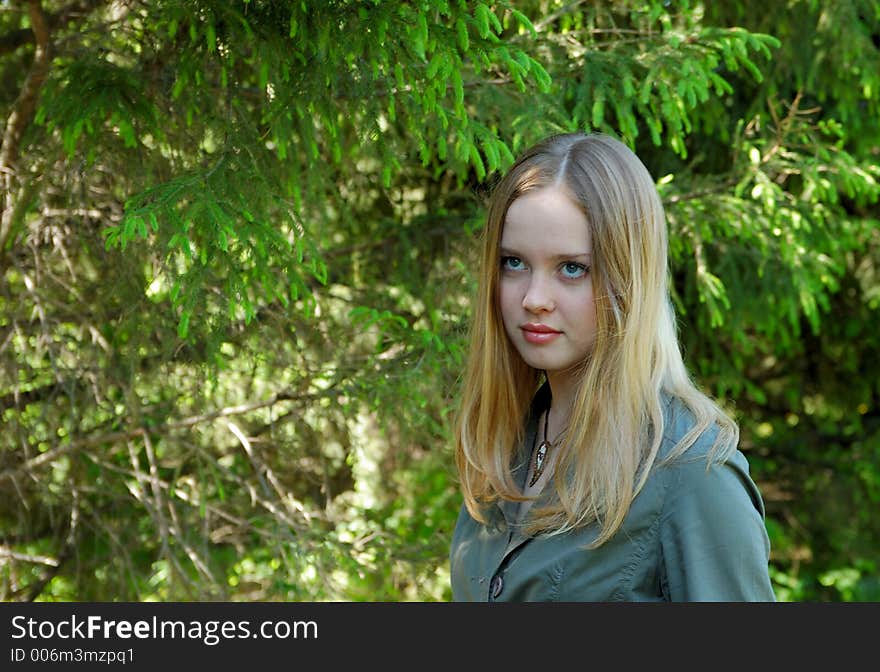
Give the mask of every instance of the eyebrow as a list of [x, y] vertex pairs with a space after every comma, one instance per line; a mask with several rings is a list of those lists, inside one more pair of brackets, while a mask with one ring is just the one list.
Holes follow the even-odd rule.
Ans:
[[[558, 253], [550, 256], [551, 260], [557, 261], [567, 259], [591, 258], [591, 252], [583, 252], [579, 253]], [[500, 251], [501, 256], [523, 256], [522, 254], [515, 250], [501, 246]]]

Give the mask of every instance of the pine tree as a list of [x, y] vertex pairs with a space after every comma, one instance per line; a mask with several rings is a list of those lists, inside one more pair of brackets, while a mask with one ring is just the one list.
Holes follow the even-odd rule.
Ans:
[[870, 512], [880, 493], [877, 180], [880, 5], [870, 1], [773, 3], [561, 2], [186, 0], [26, 0], [0, 11], [1, 216], [0, 225], [0, 411], [0, 596], [6, 600], [284, 599], [429, 600], [449, 598], [446, 552], [458, 505], [449, 434], [475, 272], [474, 242], [492, 183], [523, 148], [548, 133], [576, 130], [613, 132], [637, 150], [657, 180], [669, 215], [675, 293], [687, 358], [700, 382], [734, 411], [743, 425], [743, 444], [767, 499], [774, 577], [781, 599], [873, 599], [878, 524]]

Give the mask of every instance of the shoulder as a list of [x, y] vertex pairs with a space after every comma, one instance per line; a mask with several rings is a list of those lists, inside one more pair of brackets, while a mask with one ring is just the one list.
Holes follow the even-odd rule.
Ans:
[[660, 551], [664, 566], [663, 579], [664, 591], [672, 600], [774, 600], [768, 572], [769, 541], [764, 523], [765, 509], [759, 489], [751, 477], [747, 457], [735, 446], [718, 453], [712, 451], [720, 429], [718, 425], [711, 425], [701, 433], [687, 450], [678, 455], [673, 449], [680, 439], [698, 425], [695, 416], [680, 400], [669, 400], [664, 417], [666, 421], [661, 449], [653, 475], [662, 485], [660, 512]]
[[[695, 413], [680, 397], [663, 392], [660, 399], [663, 418], [663, 435], [658, 456], [659, 460], [668, 459], [681, 440], [698, 425], [698, 420]], [[688, 459], [708, 458], [711, 448], [717, 439], [720, 428], [717, 423], [713, 422], [700, 434], [688, 449]]]
[[663, 436], [657, 457], [658, 469], [663, 472], [668, 485], [674, 486], [669, 498], [673, 504], [687, 492], [692, 497], [707, 498], [714, 502], [723, 502], [725, 498], [720, 494], [726, 491], [732, 491], [746, 495], [760, 515], [764, 516], [764, 505], [757, 487], [752, 479], [748, 460], [736, 445], [716, 447], [721, 427], [713, 421], [696, 437], [688, 448], [679, 454], [675, 450], [681, 440], [698, 425], [698, 421], [695, 414], [679, 397], [665, 394], [662, 400], [664, 420]]

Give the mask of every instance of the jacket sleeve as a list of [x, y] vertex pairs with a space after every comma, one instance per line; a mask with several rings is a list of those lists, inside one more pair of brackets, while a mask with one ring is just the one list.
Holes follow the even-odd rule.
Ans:
[[668, 600], [680, 602], [713, 601], [748, 602], [775, 601], [768, 568], [770, 545], [764, 521], [764, 505], [757, 487], [749, 475], [747, 459], [737, 450], [725, 463], [714, 463], [707, 469], [706, 459], [681, 460], [670, 467], [670, 480], [661, 516], [660, 537], [662, 561], [661, 585]]

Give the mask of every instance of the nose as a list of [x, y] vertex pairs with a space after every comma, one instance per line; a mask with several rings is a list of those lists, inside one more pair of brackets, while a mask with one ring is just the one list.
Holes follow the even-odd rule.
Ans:
[[523, 297], [522, 305], [525, 310], [531, 313], [536, 313], [550, 312], [555, 309], [555, 302], [553, 298], [551, 289], [549, 285], [549, 281], [541, 277], [540, 274], [533, 273], [530, 277], [526, 291]]

